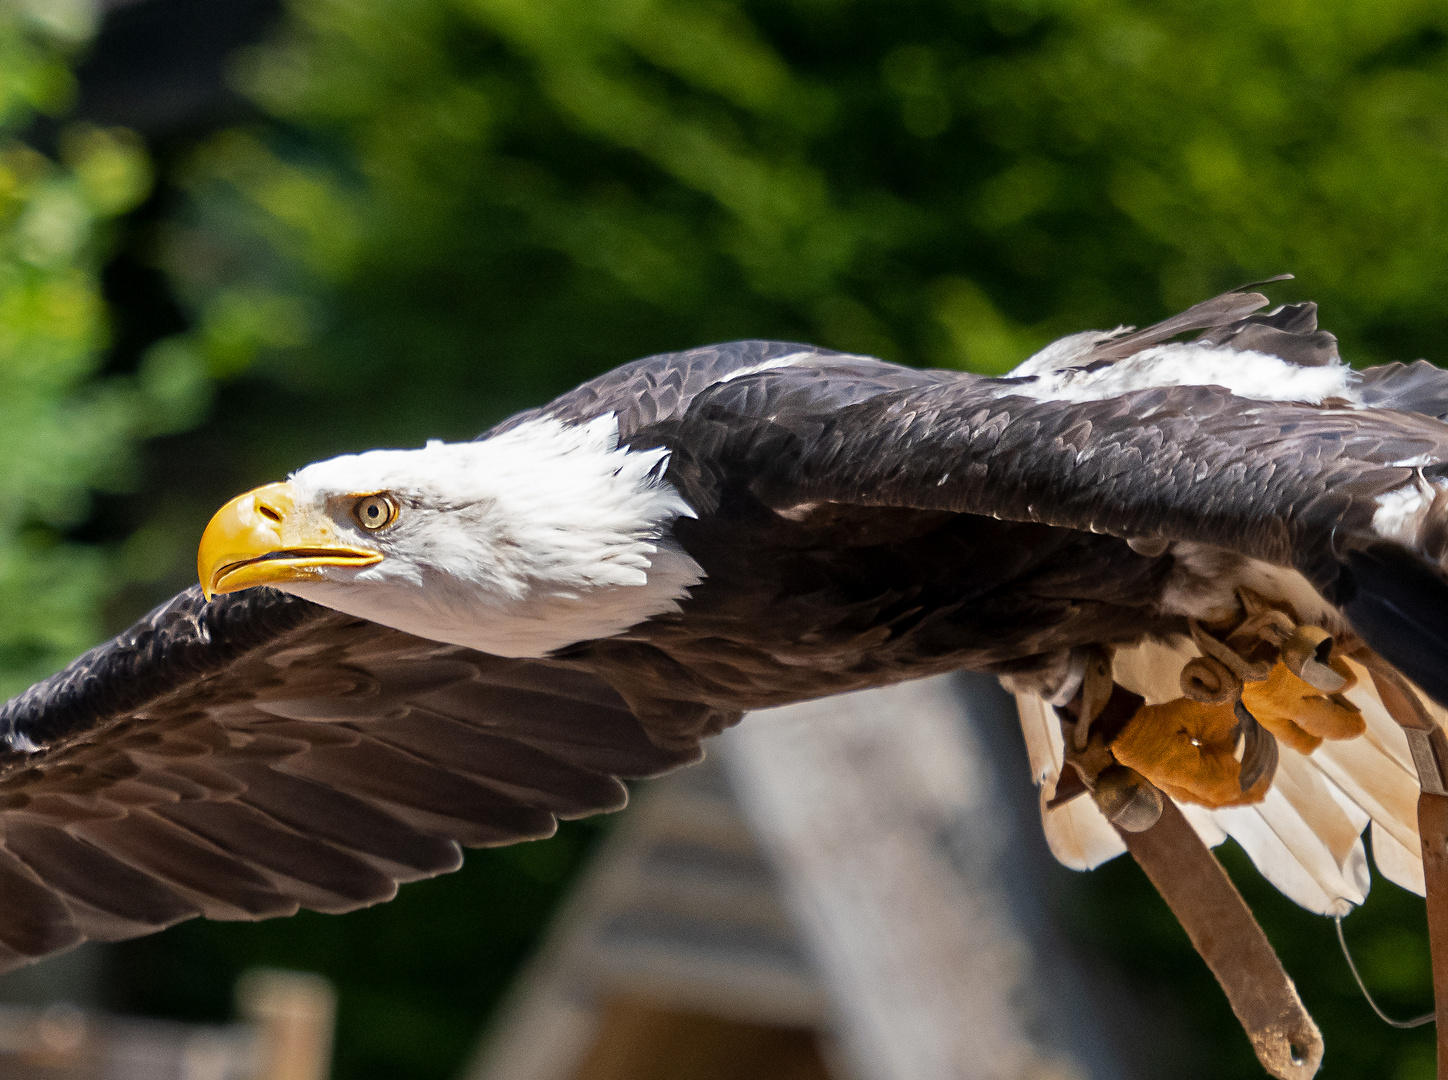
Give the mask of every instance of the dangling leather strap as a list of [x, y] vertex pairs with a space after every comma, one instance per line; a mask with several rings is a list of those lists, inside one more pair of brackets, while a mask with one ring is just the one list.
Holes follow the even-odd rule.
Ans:
[[1425, 877], [1437, 1031], [1437, 1074], [1440, 1080], [1448, 1080], [1448, 961], [1448, 873], [1448, 796], [1424, 792], [1419, 795], [1418, 818]]
[[1360, 658], [1370, 672], [1380, 700], [1407, 737], [1419, 778], [1421, 791], [1418, 806], [1418, 820], [1424, 875], [1437, 1024], [1437, 1074], [1440, 1080], [1448, 1080], [1448, 737], [1424, 708], [1420, 699], [1397, 671], [1373, 654], [1366, 654]]
[[1323, 1055], [1323, 1039], [1268, 940], [1228, 876], [1173, 802], [1167, 799], [1158, 824], [1140, 833], [1119, 831], [1129, 851], [1168, 904], [1220, 984], [1266, 1072], [1280, 1080], [1308, 1080], [1315, 1075]]
[[1377, 693], [1388, 713], [1404, 731], [1423, 792], [1439, 795], [1448, 795], [1448, 738], [1427, 712], [1418, 696], [1396, 670], [1373, 654], [1362, 658], [1370, 673]]

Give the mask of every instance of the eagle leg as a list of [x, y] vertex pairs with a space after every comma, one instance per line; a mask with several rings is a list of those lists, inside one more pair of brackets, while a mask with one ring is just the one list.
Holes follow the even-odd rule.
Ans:
[[1143, 699], [1111, 680], [1107, 657], [1105, 685], [1093, 684], [1089, 676], [1070, 703], [1058, 711], [1062, 723], [1066, 762], [1079, 780], [1078, 784], [1057, 785], [1057, 799], [1065, 799], [1088, 790], [1102, 812], [1117, 828], [1140, 833], [1156, 824], [1163, 810], [1163, 793], [1139, 772], [1117, 761], [1107, 743], [1140, 709]]
[[[1203, 658], [1197, 674], [1222, 678], [1210, 702], [1184, 696], [1156, 706], [1111, 679], [1104, 686], [1087, 679], [1070, 702], [1056, 710], [1062, 726], [1066, 773], [1077, 782], [1056, 787], [1058, 800], [1066, 787], [1088, 792], [1173, 910], [1220, 983], [1265, 1069], [1280, 1080], [1311, 1080], [1324, 1052], [1321, 1036], [1255, 919], [1214, 857], [1169, 798], [1220, 806], [1260, 800], [1274, 780], [1281, 715], [1306, 695], [1321, 700], [1332, 710], [1340, 707], [1286, 668], [1276, 656], [1293, 629], [1271, 619], [1259, 622], [1276, 640], [1271, 654], [1263, 656], [1252, 641], [1228, 639], [1250, 659], [1236, 655], [1234, 664], [1220, 655], [1226, 644]], [[1244, 699], [1251, 698], [1269, 715], [1274, 728], [1260, 723]], [[1332, 712], [1328, 717], [1341, 728], [1345, 723]], [[1243, 684], [1243, 673], [1259, 677]]]

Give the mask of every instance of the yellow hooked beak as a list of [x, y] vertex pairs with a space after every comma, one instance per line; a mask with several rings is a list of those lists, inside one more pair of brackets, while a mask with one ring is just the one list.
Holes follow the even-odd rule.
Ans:
[[381, 561], [382, 553], [341, 541], [333, 521], [318, 509], [297, 507], [291, 484], [283, 482], [270, 484], [234, 498], [214, 515], [204, 532], [198, 550], [198, 575], [206, 598], [259, 585], [283, 583], [318, 578], [326, 566], [365, 566]]

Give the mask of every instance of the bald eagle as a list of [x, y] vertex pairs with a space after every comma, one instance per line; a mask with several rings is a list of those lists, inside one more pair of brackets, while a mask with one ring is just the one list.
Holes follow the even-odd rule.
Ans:
[[1149, 328], [1080, 333], [1053, 343], [1004, 378], [925, 370], [799, 344], [747, 340], [630, 362], [469, 442], [360, 453], [318, 463], [228, 502], [204, 530], [197, 585], [0, 709], [0, 969], [93, 940], [129, 939], [189, 918], [249, 919], [358, 908], [391, 898], [399, 883], [455, 870], [461, 849], [548, 836], [558, 820], [622, 808], [625, 778], [652, 776], [699, 759], [701, 742], [752, 710], [959, 669], [995, 673], [1018, 695], [1052, 848], [1068, 865], [1088, 867], [1121, 851], [1121, 830], [1146, 829], [1171, 799], [1209, 842], [1231, 833], [1289, 896], [1322, 913], [1361, 901], [1369, 883], [1362, 833], [1371, 824], [1381, 872], [1421, 892], [1414, 744], [1384, 711], [1385, 678], [1433, 717], [1448, 699], [1448, 375], [1424, 362], [1352, 371], [1308, 303], [1279, 307], [1245, 286]]

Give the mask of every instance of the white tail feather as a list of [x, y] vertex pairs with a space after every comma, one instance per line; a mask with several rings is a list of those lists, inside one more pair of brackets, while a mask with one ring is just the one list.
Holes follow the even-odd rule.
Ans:
[[1056, 859], [1070, 869], [1081, 870], [1092, 869], [1122, 854], [1126, 849], [1120, 837], [1089, 796], [1076, 797], [1058, 808], [1048, 810], [1045, 803], [1054, 795], [1055, 779], [1040, 789], [1043, 828], [1048, 845]]
[[[1420, 839], [1417, 826], [1417, 805], [1419, 786], [1405, 735], [1383, 707], [1367, 669], [1352, 663], [1359, 682], [1346, 694], [1361, 710], [1368, 727], [1362, 739], [1325, 743], [1313, 756], [1314, 762], [1344, 794], [1372, 817], [1374, 861], [1382, 874], [1390, 880], [1421, 895], [1424, 890]], [[1443, 711], [1423, 698], [1430, 713], [1442, 723]]]
[[1204, 843], [1210, 848], [1214, 848], [1227, 840], [1228, 835], [1216, 820], [1213, 811], [1207, 808], [1193, 804], [1177, 802], [1173, 800]]
[[[1303, 907], [1321, 914], [1345, 913], [1365, 896], [1364, 888], [1335, 869], [1327, 857], [1313, 858], [1311, 828], [1297, 817], [1279, 791], [1271, 789], [1260, 804], [1244, 807], [1229, 807], [1216, 811], [1217, 819], [1244, 850], [1257, 868], [1274, 886]], [[1360, 864], [1366, 875], [1366, 858], [1364, 853]]]
[[1416, 776], [1365, 738], [1325, 743], [1310, 757], [1314, 765], [1400, 845], [1416, 852], [1420, 847], [1416, 821], [1418, 786]]
[[1314, 834], [1331, 856], [1334, 863], [1340, 870], [1347, 866], [1361, 846], [1360, 838], [1371, 816], [1350, 800], [1333, 791], [1334, 786], [1316, 767], [1309, 757], [1281, 746], [1278, 767], [1273, 786], [1281, 792], [1302, 820], [1310, 824]]
[[1071, 869], [1087, 871], [1125, 852], [1125, 846], [1118, 835], [1090, 798], [1080, 797], [1054, 809], [1047, 809], [1046, 804], [1054, 795], [1064, 762], [1064, 743], [1056, 714], [1051, 706], [1034, 694], [1015, 694], [1019, 716], [1026, 743], [1033, 782], [1040, 786], [1040, 804], [1044, 831], [1048, 846], [1057, 860]]
[[1378, 696], [1370, 675], [1366, 669], [1352, 661], [1347, 662], [1357, 676], [1357, 684], [1345, 692], [1345, 696], [1360, 709], [1367, 724], [1367, 730], [1363, 738], [1397, 761], [1404, 771], [1416, 778], [1416, 772], [1406, 738], [1401, 729], [1386, 710]]
[[1038, 785], [1049, 782], [1054, 787], [1064, 761], [1064, 746], [1058, 721], [1051, 706], [1034, 694], [1018, 693], [1015, 698], [1027, 749], [1032, 781]]
[[1373, 860], [1380, 873], [1389, 880], [1420, 896], [1427, 895], [1422, 861], [1418, 854], [1418, 849], [1409, 850], [1396, 840], [1393, 835], [1374, 820], [1372, 827]]
[[1261, 803], [1215, 810], [1217, 822], [1242, 846], [1257, 868], [1272, 884], [1297, 903], [1320, 914], [1343, 914], [1364, 900], [1370, 884], [1367, 857], [1360, 836], [1369, 816], [1356, 808], [1350, 814], [1330, 793], [1326, 779], [1299, 754], [1283, 747], [1274, 784]]

